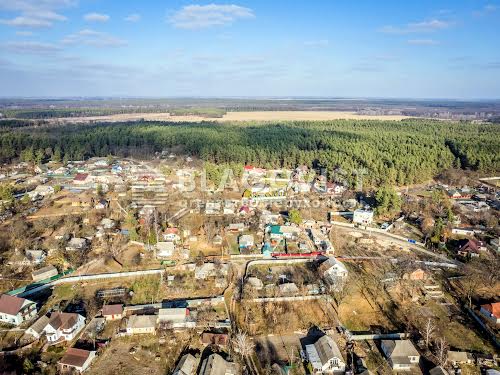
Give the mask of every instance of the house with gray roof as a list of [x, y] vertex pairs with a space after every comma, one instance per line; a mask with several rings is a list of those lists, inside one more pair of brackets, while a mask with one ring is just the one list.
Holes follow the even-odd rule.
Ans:
[[409, 371], [413, 368], [419, 365], [420, 355], [410, 340], [382, 340], [381, 344], [381, 348], [393, 370], [402, 371]]
[[194, 375], [196, 371], [199, 361], [199, 359], [190, 354], [185, 354], [180, 360], [175, 369], [173, 373], [173, 375]]
[[214, 353], [207, 357], [202, 363], [201, 369], [198, 374], [201, 375], [237, 375], [241, 374], [238, 364], [224, 360], [219, 354]]
[[305, 349], [308, 360], [312, 366], [314, 374], [339, 374], [345, 372], [345, 362], [336, 342], [332, 337], [325, 335], [320, 338], [313, 344], [306, 345]]

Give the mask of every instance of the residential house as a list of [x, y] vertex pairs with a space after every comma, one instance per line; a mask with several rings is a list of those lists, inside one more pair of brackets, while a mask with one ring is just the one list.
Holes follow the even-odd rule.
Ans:
[[45, 331], [48, 342], [53, 344], [60, 342], [73, 340], [84, 327], [85, 325], [85, 319], [82, 315], [75, 313], [53, 312], [47, 325], [44, 330]]
[[469, 199], [471, 198], [473, 193], [468, 187], [465, 187], [461, 189], [451, 189], [447, 191], [448, 197], [451, 199]]
[[35, 265], [39, 265], [40, 264], [44, 261], [46, 257], [46, 253], [42, 250], [25, 250], [25, 255], [28, 261], [33, 264]]
[[320, 272], [322, 272], [325, 282], [334, 290], [340, 291], [343, 287], [348, 276], [348, 270], [344, 264], [333, 257], [329, 257], [326, 261], [321, 264], [320, 268]]
[[231, 215], [235, 214], [236, 209], [239, 202], [236, 200], [226, 200], [224, 201], [223, 214], [226, 215]]
[[69, 373], [80, 373], [84, 372], [88, 368], [95, 357], [96, 353], [95, 351], [89, 351], [81, 349], [73, 348], [69, 348], [61, 359], [58, 363], [59, 369], [62, 374]]
[[156, 327], [157, 317], [154, 315], [131, 315], [128, 320], [126, 329], [127, 333], [131, 335], [136, 334], [156, 334]]
[[324, 374], [345, 373], [345, 362], [337, 344], [332, 337], [325, 335], [318, 339], [314, 344], [310, 344], [305, 346], [306, 355], [308, 360], [311, 364], [314, 374]]
[[246, 249], [250, 248], [254, 246], [254, 240], [253, 235], [247, 234], [240, 236], [238, 242], [239, 240], [239, 248], [242, 249]]
[[358, 224], [366, 225], [370, 225], [373, 221], [374, 214], [373, 210], [365, 209], [358, 209], [353, 212], [353, 223]]
[[410, 340], [381, 340], [381, 347], [387, 359], [393, 370], [400, 371], [409, 371], [414, 367], [418, 366], [420, 359], [420, 355]]
[[190, 315], [189, 309], [185, 308], [163, 308], [159, 309], [158, 318], [159, 323], [163, 322], [167, 322], [171, 324], [173, 328], [180, 328], [185, 327], [188, 319]]
[[44, 330], [47, 325], [49, 322], [49, 318], [45, 315], [43, 315], [30, 326], [25, 332], [26, 334], [30, 335], [36, 339], [39, 339], [45, 331]]
[[448, 351], [447, 355], [448, 363], [449, 363], [454, 366], [462, 364], [471, 364], [475, 361], [471, 353], [460, 351]]
[[87, 239], [74, 237], [69, 241], [66, 247], [66, 251], [82, 251], [86, 250], [88, 246], [88, 242]]
[[174, 242], [168, 242], [160, 241], [162, 242], [157, 242], [156, 247], [157, 252], [156, 255], [157, 258], [165, 258], [173, 256], [176, 247], [175, 246]]
[[493, 253], [497, 253], [500, 254], [500, 238], [495, 238], [490, 241], [490, 246], [493, 252]]
[[215, 202], [207, 202], [205, 208], [205, 214], [208, 215], [218, 215], [221, 213], [222, 207], [222, 203], [217, 201]]
[[475, 232], [474, 228], [464, 227], [453, 227], [451, 233], [452, 231], [452, 234], [460, 236], [472, 237], [474, 236], [476, 232]]
[[91, 178], [89, 178], [89, 174], [85, 173], [77, 173], [74, 178], [73, 180], [73, 184], [76, 185], [83, 185], [89, 183], [91, 180]]
[[58, 270], [53, 265], [49, 265], [32, 272], [32, 277], [35, 282], [41, 281], [57, 275], [58, 274]]
[[223, 276], [227, 275], [229, 269], [229, 265], [225, 263], [217, 265], [214, 263], [205, 263], [200, 266], [196, 266], [195, 271], [195, 279], [205, 279], [209, 277]]
[[165, 231], [164, 235], [163, 233], [163, 238], [165, 241], [174, 242], [180, 241], [179, 231], [178, 228], [167, 228]]
[[118, 320], [122, 319], [124, 315], [123, 314], [124, 312], [123, 305], [119, 304], [112, 304], [108, 305], [104, 305], [102, 309], [102, 315], [107, 321]]
[[190, 354], [185, 354], [180, 360], [175, 369], [173, 373], [173, 375], [195, 375], [197, 367], [198, 367], [199, 359]]
[[496, 302], [494, 303], [493, 303], [481, 305], [480, 309], [480, 313], [490, 322], [497, 325], [500, 324], [500, 302]]
[[232, 223], [230, 224], [229, 224], [228, 228], [227, 228], [229, 232], [237, 233], [238, 232], [242, 232], [246, 229], [246, 225], [243, 223]]
[[482, 241], [481, 241], [474, 239], [468, 239], [470, 240], [465, 240], [456, 253], [460, 256], [465, 257], [479, 257], [481, 252], [486, 251], [487, 249]]
[[264, 210], [260, 216], [260, 221], [261, 225], [277, 225], [282, 215], [278, 214], [274, 214], [271, 212], [266, 210], [265, 212]]
[[318, 246], [325, 240], [325, 236], [317, 229], [310, 229], [309, 231], [311, 239], [316, 246]]
[[17, 326], [24, 322], [32, 319], [36, 316], [37, 312], [36, 303], [27, 299], [22, 298], [5, 294], [0, 296], [0, 323], [6, 323], [11, 324]]
[[207, 357], [202, 363], [199, 375], [238, 375], [241, 373], [238, 364], [224, 360], [219, 354], [214, 353]]
[[285, 225], [272, 225], [269, 229], [270, 238], [276, 241], [280, 241], [285, 238], [289, 240], [293, 240], [297, 238], [300, 232], [300, 228], [296, 227], [297, 226]]

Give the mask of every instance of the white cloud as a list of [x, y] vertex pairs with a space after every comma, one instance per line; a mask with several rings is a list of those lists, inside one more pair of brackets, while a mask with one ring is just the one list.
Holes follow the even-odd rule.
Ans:
[[57, 9], [68, 7], [77, 3], [73, 0], [0, 0], [0, 10], [19, 12], [19, 14], [13, 18], [9, 19], [0, 19], [0, 23], [14, 27], [43, 28], [51, 27], [56, 21], [64, 21], [68, 18], [56, 12]]
[[488, 15], [495, 12], [499, 9], [498, 6], [491, 4], [487, 4], [481, 9], [473, 12], [473, 15], [477, 17], [480, 17]]
[[92, 13], [89, 13], [84, 15], [83, 17], [85, 21], [94, 22], [107, 22], [110, 18], [110, 16], [105, 14], [95, 13], [96, 12]]
[[53, 44], [45, 43], [30, 41], [21, 41], [17, 42], [8, 42], [3, 45], [5, 49], [11, 52], [21, 54], [49, 54], [60, 51], [61, 48]]
[[137, 22], [141, 19], [141, 15], [136, 13], [132, 14], [131, 14], [125, 17], [124, 20], [128, 22]]
[[440, 30], [448, 28], [452, 25], [450, 22], [442, 20], [436, 19], [429, 20], [418, 22], [409, 23], [403, 26], [392, 26], [390, 25], [382, 27], [379, 31], [384, 33], [397, 34], [422, 33], [434, 32]]
[[238, 19], [245, 19], [254, 18], [255, 16], [252, 9], [232, 4], [225, 5], [213, 4], [207, 5], [189, 5], [184, 7], [173, 14], [169, 19], [169, 21], [174, 27], [182, 29], [200, 29], [231, 24]]
[[313, 40], [304, 42], [304, 45], [308, 47], [325, 47], [329, 45], [329, 40], [325, 39], [321, 39], [319, 40]]
[[107, 33], [93, 30], [89, 29], [85, 29], [76, 33], [66, 36], [62, 41], [62, 43], [68, 45], [81, 44], [90, 46], [101, 47], [120, 47], [126, 45], [127, 43], [126, 41], [113, 36]]
[[413, 45], [436, 45], [440, 44], [439, 41], [431, 39], [410, 39], [412, 40], [408, 40], [407, 43]]

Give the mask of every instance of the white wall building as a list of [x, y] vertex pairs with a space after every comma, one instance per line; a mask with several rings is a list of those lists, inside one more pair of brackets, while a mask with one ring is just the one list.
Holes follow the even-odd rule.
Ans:
[[24, 322], [32, 319], [36, 316], [37, 312], [36, 303], [32, 301], [25, 299], [5, 294], [0, 296], [0, 322], [5, 323], [12, 324], [17, 326]]

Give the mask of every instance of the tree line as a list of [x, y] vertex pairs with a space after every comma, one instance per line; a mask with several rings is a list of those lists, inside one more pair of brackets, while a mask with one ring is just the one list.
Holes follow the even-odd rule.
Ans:
[[9, 162], [17, 158], [27, 161], [42, 162], [49, 159], [80, 160], [95, 156], [106, 156], [111, 154], [121, 157], [148, 157], [157, 152], [176, 146], [182, 146], [185, 152], [217, 165], [232, 163], [253, 165], [268, 168], [292, 168], [302, 165], [326, 170], [330, 181], [340, 174], [351, 184], [355, 183], [357, 174], [362, 172], [365, 184], [373, 186], [388, 185], [405, 185], [423, 182], [451, 167], [475, 170], [487, 173], [500, 172], [500, 129], [497, 124], [462, 123], [415, 119], [409, 119], [398, 122], [374, 120], [341, 120], [310, 122], [304, 121], [263, 123], [259, 122], [229, 123], [201, 122], [197, 123], [139, 122], [85, 124], [73, 124], [61, 126], [22, 126], [17, 122], [7, 129], [0, 127], [0, 162]]

